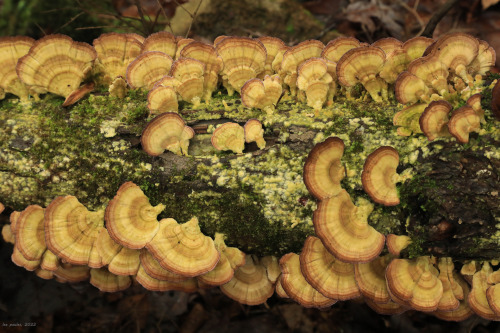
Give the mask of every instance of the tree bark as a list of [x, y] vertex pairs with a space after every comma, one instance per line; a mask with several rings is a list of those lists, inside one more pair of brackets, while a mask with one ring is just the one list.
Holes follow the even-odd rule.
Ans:
[[[217, 94], [211, 103], [194, 109], [182, 104], [180, 113], [196, 133], [190, 144], [188, 156], [178, 156], [168, 151], [158, 157], [150, 157], [140, 149], [140, 134], [148, 119], [144, 94], [132, 92], [130, 97], [121, 100], [104, 96], [94, 95], [72, 107], [62, 109], [60, 99], [53, 96], [26, 106], [7, 99], [0, 106], [0, 201], [10, 210], [21, 210], [32, 203], [47, 206], [58, 195], [74, 195], [91, 210], [103, 208], [124, 181], [133, 181], [140, 186], [153, 204], [164, 203], [167, 207], [159, 217], [171, 217], [182, 223], [197, 215], [204, 232], [212, 237], [216, 231], [226, 233], [228, 243], [249, 253], [281, 255], [291, 251], [299, 252], [307, 235], [313, 234], [312, 213], [316, 207], [316, 201], [307, 191], [302, 181], [302, 169], [307, 155], [314, 145], [330, 136], [339, 136], [347, 146], [343, 157], [348, 176], [341, 182], [355, 203], [358, 198], [369, 198], [361, 187], [360, 176], [366, 155], [383, 145], [393, 146], [400, 154], [399, 172], [408, 172], [413, 177], [398, 186], [401, 194], [401, 205], [386, 208], [376, 203], [368, 221], [382, 233], [409, 234], [413, 242], [403, 255], [410, 256], [429, 254], [454, 257], [459, 260], [499, 258], [500, 240], [496, 226], [500, 217], [498, 200], [499, 178], [498, 123], [486, 112], [487, 123], [480, 134], [472, 133], [469, 144], [461, 145], [453, 139], [440, 140], [430, 143], [420, 134], [404, 137], [398, 136], [391, 117], [402, 108], [394, 103], [388, 105], [340, 99], [324, 109], [317, 118], [309, 107], [290, 101], [283, 101], [273, 115], [244, 108], [236, 97], [224, 97], [225, 103]], [[232, 121], [244, 124], [249, 118], [258, 118], [264, 123], [266, 148], [259, 150], [255, 143], [248, 143], [243, 155], [217, 151], [211, 146], [210, 137], [216, 124]]]

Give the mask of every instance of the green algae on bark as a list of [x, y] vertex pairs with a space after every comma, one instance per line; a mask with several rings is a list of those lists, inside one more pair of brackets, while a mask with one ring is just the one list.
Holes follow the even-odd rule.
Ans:
[[[398, 185], [402, 195], [402, 203], [394, 208], [376, 205], [368, 222], [381, 232], [407, 233], [415, 240], [411, 249], [411, 256], [426, 254], [434, 250], [428, 244], [430, 236], [424, 226], [432, 225], [431, 217], [421, 213], [430, 210], [434, 199], [425, 191], [426, 177], [430, 161], [445, 157], [450, 152], [460, 155], [473, 151], [484, 156], [497, 168], [491, 172], [498, 177], [499, 143], [498, 125], [487, 110], [487, 122], [479, 135], [473, 134], [468, 145], [460, 145], [452, 139], [439, 140], [430, 144], [424, 136], [401, 137], [396, 134], [396, 127], [392, 125], [392, 116], [403, 107], [393, 101], [389, 104], [338, 99], [315, 119], [313, 110], [305, 105], [284, 99], [278, 106], [276, 111], [269, 115], [258, 110], [244, 108], [237, 96], [228, 97], [221, 92], [215, 93], [211, 103], [194, 109], [187, 104], [180, 104], [181, 115], [197, 132], [189, 147], [189, 157], [178, 156], [168, 152], [152, 158], [140, 149], [140, 135], [149, 118], [144, 93], [133, 91], [123, 100], [102, 95], [93, 95], [70, 108], [61, 108], [61, 98], [47, 96], [39, 102], [24, 105], [8, 99], [0, 103], [0, 202], [20, 211], [30, 204], [48, 205], [57, 195], [74, 195], [91, 210], [97, 209], [107, 204], [122, 183], [132, 181], [139, 185], [153, 205], [163, 202], [167, 207], [159, 217], [171, 217], [182, 223], [197, 215], [203, 231], [212, 237], [216, 231], [226, 233], [228, 245], [237, 247], [247, 252], [261, 255], [299, 252], [306, 237], [313, 233], [312, 215], [317, 205], [302, 183], [302, 172], [304, 161], [313, 145], [331, 136], [337, 136], [344, 141], [346, 148], [342, 160], [347, 170], [347, 176], [341, 183], [355, 201], [359, 198], [368, 198], [361, 186], [360, 175], [366, 156], [380, 146], [389, 145], [398, 150], [400, 157], [399, 173], [404, 172], [414, 179]], [[230, 121], [242, 123], [251, 118], [258, 118], [264, 125], [267, 147], [259, 151], [254, 143], [248, 144], [242, 155], [216, 151], [210, 144], [210, 134], [218, 124]], [[483, 243], [490, 249], [500, 249], [499, 237], [493, 237], [498, 211], [487, 217]], [[452, 192], [456, 185], [448, 182], [434, 185]], [[416, 207], [413, 195], [422, 195], [422, 203]], [[469, 255], [462, 258], [474, 256], [474, 251], [469, 250]]]

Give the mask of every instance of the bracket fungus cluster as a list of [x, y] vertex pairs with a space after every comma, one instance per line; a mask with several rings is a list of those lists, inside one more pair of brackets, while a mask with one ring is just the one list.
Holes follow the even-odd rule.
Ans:
[[[172, 218], [163, 218], [165, 205], [153, 206], [140, 188], [132, 182], [125, 182], [104, 209], [92, 213], [73, 196], [58, 196], [45, 208], [32, 204], [21, 212], [12, 212], [9, 225], [2, 228], [3, 239], [14, 244], [12, 259], [15, 264], [36, 272], [37, 276], [69, 283], [87, 280], [102, 291], [113, 292], [125, 289], [135, 282], [154, 291], [179, 290], [188, 292], [217, 285], [230, 298], [249, 305], [262, 304], [275, 293], [307, 307], [328, 307], [339, 301], [363, 298], [370, 307], [381, 314], [396, 314], [412, 309], [431, 313], [444, 320], [462, 320], [475, 313], [487, 319], [500, 320], [500, 276], [486, 261], [479, 272], [470, 265], [468, 274], [457, 274], [451, 259], [425, 256], [411, 259], [398, 258], [412, 240], [406, 235], [385, 235], [370, 224], [370, 215], [377, 205], [396, 206], [400, 201], [397, 183], [406, 179], [397, 173], [400, 157], [396, 149], [384, 143], [367, 156], [362, 170], [357, 173], [341, 162], [346, 146], [343, 140], [332, 135], [311, 150], [303, 167], [304, 195], [308, 192], [318, 201], [311, 219], [316, 235], [306, 238], [301, 254], [289, 253], [280, 258], [255, 256], [226, 245], [223, 234], [215, 234], [214, 239], [203, 234], [196, 216], [182, 225]], [[47, 92], [65, 97], [64, 106], [74, 103], [96, 85], [108, 85], [111, 96], [124, 98], [128, 88], [148, 91], [147, 106], [153, 117], [144, 129], [140, 140], [143, 150], [151, 156], [159, 156], [166, 150], [178, 155], [188, 155], [188, 146], [196, 133], [182, 117], [188, 104], [193, 107], [192, 114], [198, 112], [203, 101], [208, 104], [220, 81], [230, 95], [239, 93], [243, 107], [263, 110], [256, 116], [226, 122], [216, 127], [211, 136], [211, 144], [217, 150], [242, 154], [246, 143], [255, 142], [259, 149], [267, 150], [263, 124], [267, 126], [266, 117], [280, 116], [279, 103], [305, 102], [318, 118], [332, 116], [327, 109], [336, 97], [369, 99], [381, 104], [395, 98], [405, 107], [394, 115], [393, 122], [400, 136], [425, 135], [429, 141], [453, 137], [460, 143], [468, 143], [470, 133], [479, 131], [485, 120], [479, 93], [483, 87], [482, 76], [492, 67], [495, 53], [489, 45], [471, 36], [459, 33], [446, 35], [438, 40], [417, 37], [403, 43], [393, 38], [386, 38], [369, 45], [352, 38], [337, 38], [326, 45], [312, 39], [291, 47], [274, 37], [253, 38], [220, 36], [212, 45], [159, 32], [145, 39], [133, 34], [106, 34], [94, 40], [93, 47], [60, 35], [51, 35], [36, 41], [24, 37], [0, 38], [0, 58], [5, 66], [0, 69], [0, 91], [16, 95], [23, 101]], [[493, 90], [493, 112], [500, 110], [499, 83]], [[359, 184], [358, 193], [343, 187], [347, 179], [354, 179]], [[86, 79], [92, 69], [96, 74], [91, 82]], [[312, 116], [304, 105], [297, 111]], [[317, 135], [314, 143], [325, 136]], [[363, 191], [367, 194], [351, 197]], [[236, 107], [238, 112], [249, 111]]]

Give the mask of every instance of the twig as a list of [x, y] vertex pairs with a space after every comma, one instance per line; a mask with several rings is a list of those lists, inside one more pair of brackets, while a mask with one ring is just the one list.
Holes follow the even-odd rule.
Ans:
[[192, 15], [192, 19], [187, 32], [186, 33], [186, 38], [187, 38], [189, 34], [193, 24], [195, 20], [199, 9], [203, 1], [204, 0], [200, 0], [193, 14]]
[[455, 4], [457, 4], [459, 0], [448, 0], [431, 18], [428, 22], [422, 34], [422, 36], [429, 37], [431, 38], [435, 29], [437, 25], [441, 20]]
[[67, 22], [60, 27], [55, 30], [54, 33], [58, 31], [59, 31], [65, 27], [70, 24], [79, 17], [85, 13], [83, 12], [81, 12], [79, 13], [73, 17]]
[[173, 33], [172, 27], [171, 26], [169, 17], [168, 17], [164, 8], [160, 2], [160, 0], [157, 0], [157, 3], [160, 9], [165, 17], [165, 18], [167, 21], [166, 26], [168, 26], [170, 30], [171, 33]]
[[402, 0], [398, 0], [398, 4], [405, 9], [415, 17], [419, 24], [421, 29], [420, 30], [417, 34], [416, 36], [418, 36], [423, 33], [423, 32], [425, 28], [425, 24], [424, 22], [419, 15], [416, 9], [418, 5], [418, 1], [416, 1], [416, 6], [413, 7], [413, 8], [409, 6]]

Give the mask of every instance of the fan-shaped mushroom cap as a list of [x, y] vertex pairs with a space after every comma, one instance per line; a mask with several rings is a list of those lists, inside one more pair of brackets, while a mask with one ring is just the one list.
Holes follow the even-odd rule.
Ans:
[[115, 292], [127, 289], [131, 284], [131, 278], [128, 276], [120, 276], [109, 272], [107, 268], [103, 268], [95, 269], [95, 268], [90, 270], [90, 283], [101, 291], [104, 292]]
[[222, 58], [217, 53], [213, 46], [197, 41], [193, 41], [184, 47], [181, 52], [181, 57], [192, 58], [201, 61], [205, 65], [204, 78], [204, 97], [205, 101], [209, 101], [213, 92], [217, 86], [219, 73], [222, 71], [223, 65]]
[[256, 305], [264, 303], [274, 292], [274, 285], [268, 278], [266, 269], [255, 256], [247, 255], [245, 260], [245, 264], [235, 270], [233, 278], [227, 283], [220, 286], [221, 291], [227, 296], [243, 304], [252, 305]]
[[149, 200], [144, 194], [140, 188], [132, 182], [125, 182], [119, 189], [115, 197], [108, 203], [105, 213], [106, 226], [109, 234], [116, 242], [131, 249], [139, 249], [144, 247], [155, 235], [159, 229], [159, 225], [157, 217], [164, 209], [166, 205], [160, 204], [154, 207], [150, 205]]
[[13, 252], [11, 256], [11, 258], [12, 262], [18, 266], [22, 267], [29, 271], [33, 271], [39, 268], [41, 260], [40, 259], [34, 260], [30, 260], [26, 259], [18, 248], [18, 247], [14, 246]]
[[101, 265], [106, 265], [110, 263], [113, 258], [117, 255], [122, 248], [122, 246], [114, 241], [110, 236], [106, 228], [102, 227], [98, 231], [96, 243], [95, 243], [97, 251], [101, 261]]
[[316, 145], [309, 154], [304, 166], [303, 177], [305, 185], [311, 194], [320, 200], [330, 197], [336, 196], [342, 190], [340, 184], [345, 175], [345, 169], [342, 165], [340, 160], [344, 151], [344, 143], [340, 138], [334, 137], [330, 137], [323, 142]]
[[463, 292], [463, 299], [461, 299], [459, 303], [460, 303], [458, 308], [454, 310], [448, 311], [435, 311], [433, 314], [438, 318], [443, 320], [452, 321], [461, 321], [465, 320], [470, 317], [474, 314], [468, 303], [468, 297], [470, 290], [468, 283], [458, 274], [454, 272], [453, 276], [455, 281], [460, 287]]
[[190, 293], [194, 292], [198, 290], [198, 284], [196, 278], [189, 278], [185, 280], [181, 281], [165, 281], [156, 279], [147, 274], [144, 268], [140, 266], [138, 271], [136, 277], [137, 282], [145, 288], [149, 290], [156, 291], [163, 291], [176, 290], [185, 292]]
[[400, 103], [405, 104], [416, 103], [419, 101], [429, 101], [431, 96], [431, 91], [426, 85], [424, 81], [418, 77], [406, 71], [400, 74], [396, 80], [395, 85], [395, 94], [396, 98]]
[[55, 272], [54, 270], [54, 275], [58, 278], [60, 282], [65, 282], [74, 283], [84, 281], [90, 278], [90, 268], [87, 266], [79, 266], [68, 264], [62, 264]]
[[131, 62], [127, 68], [126, 75], [127, 82], [128, 82], [132, 89], [136, 89], [141, 88], [149, 90], [154, 86], [154, 84], [164, 76], [167, 75], [171, 68], [173, 61], [171, 57], [164, 53], [157, 51], [149, 51], [139, 55], [135, 60]]
[[402, 48], [403, 43], [395, 38], [391, 37], [386, 37], [388, 38], [382, 38], [374, 42], [371, 46], [381, 48], [385, 53], [387, 55], [396, 50]]
[[296, 87], [297, 75], [297, 71], [300, 64], [306, 60], [311, 58], [315, 58], [320, 57], [322, 52], [324, 48], [324, 44], [317, 40], [306, 40], [292, 47], [285, 52], [281, 64], [281, 69], [280, 73], [283, 78], [284, 82], [289, 86], [293, 95]]
[[224, 241], [224, 235], [216, 232], [214, 242], [216, 248], [220, 253], [220, 259], [214, 269], [197, 277], [198, 281], [211, 286], [221, 285], [227, 283], [233, 278], [235, 269], [245, 264], [245, 253], [234, 247], [227, 247]]
[[388, 83], [395, 83], [400, 73], [407, 69], [408, 64], [410, 63], [410, 59], [406, 53], [403, 49], [399, 48], [389, 53], [386, 52], [386, 61], [382, 69], [379, 74], [381, 78], [382, 78]]
[[452, 109], [451, 103], [443, 100], [433, 101], [427, 106], [422, 114], [419, 119], [420, 127], [422, 131], [427, 137], [430, 142], [436, 139], [436, 138], [450, 136], [448, 129], [447, 124], [449, 120], [449, 114]]
[[[2, 229], [2, 234], [6, 242], [11, 242], [9, 243], [15, 244], [15, 239], [17, 231], [17, 222], [21, 212], [17, 211], [13, 211], [9, 216], [9, 220], [10, 224], [5, 225]], [[8, 237], [11, 241], [7, 241], [6, 237]]]
[[280, 47], [273, 61], [271, 66], [273, 71], [278, 74], [281, 70], [281, 64], [283, 60], [284, 53], [290, 49], [291, 47], [285, 45], [281, 47]]
[[28, 98], [29, 94], [28, 88], [21, 81], [17, 75], [16, 70], [16, 65], [19, 59], [27, 54], [34, 42], [33, 38], [21, 36], [14, 37], [0, 37], [0, 60], [2, 64], [0, 68], [0, 89], [4, 89], [4, 92], [14, 94], [22, 100], [26, 100]]
[[399, 154], [394, 148], [387, 146], [383, 146], [371, 153], [366, 159], [361, 177], [363, 188], [373, 201], [388, 206], [393, 206], [399, 204], [399, 198], [396, 186], [398, 175], [396, 169], [399, 163]]
[[281, 298], [289, 298], [289, 297], [286, 293], [282, 286], [281, 281], [281, 275], [280, 275], [276, 283], [275, 288], [276, 294]]
[[155, 279], [165, 281], [178, 282], [187, 280], [189, 278], [172, 272], [163, 268], [160, 264], [147, 249], [142, 249], [140, 255], [141, 266], [145, 271], [148, 275]]
[[148, 104], [147, 106], [151, 114], [159, 114], [165, 112], [178, 112], [178, 103], [176, 91], [174, 86], [165, 86], [161, 84], [156, 84], [149, 92], [147, 96]]
[[263, 44], [266, 49], [267, 54], [264, 68], [264, 72], [260, 75], [263, 77], [266, 75], [272, 75], [275, 73], [272, 68], [272, 64], [275, 58], [279, 51], [285, 44], [281, 39], [274, 37], [265, 36], [257, 38]]
[[493, 272], [490, 265], [486, 261], [483, 265], [482, 269], [474, 274], [472, 281], [472, 289], [468, 295], [468, 299], [469, 305], [475, 313], [484, 318], [490, 320], [500, 320], [500, 316], [494, 312], [489, 303], [487, 297], [487, 290], [491, 286], [487, 280], [488, 276]]
[[269, 76], [265, 75], [264, 80], [261, 80], [256, 78], [248, 80], [243, 86], [241, 90], [241, 99], [244, 106], [249, 107], [253, 107], [261, 109], [271, 114], [282, 94], [281, 78], [277, 75]]
[[44, 218], [44, 209], [37, 205], [30, 205], [22, 212], [18, 218], [15, 245], [16, 248], [22, 253], [23, 257], [30, 261], [41, 260], [42, 256], [47, 248], [45, 240], [45, 232], [43, 220]]
[[361, 47], [360, 42], [356, 38], [350, 37], [339, 37], [330, 41], [323, 50], [321, 54], [321, 57], [329, 60], [334, 62], [338, 62], [343, 55], [348, 51], [354, 48]]
[[308, 106], [312, 107], [316, 110], [320, 110], [326, 101], [329, 89], [329, 85], [332, 81], [332, 77], [328, 74], [326, 61], [321, 58], [311, 58], [302, 62], [298, 67], [297, 71], [298, 75], [296, 84], [298, 88], [306, 93]]
[[58, 257], [52, 252], [50, 250], [46, 250], [48, 251], [45, 251], [42, 257], [42, 259], [40, 263], [40, 268], [44, 270], [53, 271], [57, 270], [60, 265], [60, 261]]
[[388, 250], [391, 254], [395, 256], [399, 256], [401, 251], [406, 248], [410, 243], [411, 245], [411, 239], [410, 237], [406, 235], [402, 235], [388, 234], [386, 237], [386, 242]]
[[280, 280], [283, 288], [288, 296], [301, 305], [305, 307], [312, 307], [321, 308], [330, 306], [336, 303], [336, 300], [326, 297], [307, 282], [301, 271], [299, 255], [293, 253], [289, 253], [280, 258], [280, 266], [282, 273]]
[[176, 92], [180, 95], [182, 99], [193, 104], [195, 106], [199, 105], [204, 92], [204, 64], [200, 61], [190, 58], [183, 58], [175, 61], [172, 66], [169, 75], [175, 78], [179, 82], [176, 86]]
[[49, 271], [44, 269], [38, 268], [37, 270], [36, 268], [35, 274], [39, 277], [43, 279], [48, 280], [53, 279], [54, 275], [54, 273], [53, 271]]
[[468, 98], [466, 102], [466, 104], [472, 107], [476, 113], [480, 118], [481, 122], [484, 122], [484, 110], [482, 109], [481, 102], [481, 93], [476, 93]]
[[465, 105], [453, 111], [451, 115], [450, 119], [447, 125], [450, 133], [452, 135], [456, 138], [458, 142], [463, 143], [467, 143], [469, 140], [469, 133], [478, 131], [480, 127], [480, 118], [471, 106]]
[[360, 290], [356, 284], [354, 273], [354, 264], [342, 262], [329, 253], [322, 243], [320, 239], [310, 235], [306, 240], [300, 256], [300, 265], [302, 273], [309, 284], [315, 289], [328, 298], [339, 300], [347, 300], [361, 296]]
[[175, 57], [176, 61], [177, 60], [181, 58], [181, 53], [184, 48], [192, 42], [194, 41], [194, 39], [181, 37], [182, 36], [177, 36], [176, 39], [176, 43], [177, 47]]
[[428, 87], [433, 87], [441, 96], [445, 95], [449, 91], [448, 86], [447, 80], [449, 75], [448, 68], [445, 64], [440, 61], [438, 57], [431, 54], [427, 56], [417, 59], [411, 62], [408, 66], [408, 72], [412, 74], [423, 80]]
[[435, 53], [439, 59], [446, 67], [450, 69], [467, 82], [467, 81], [471, 80], [467, 78], [466, 68], [477, 56], [479, 49], [479, 41], [471, 35], [463, 33], [451, 33], [442, 37], [435, 43], [431, 53]]
[[410, 309], [409, 308], [405, 306], [396, 303], [391, 300], [386, 303], [376, 303], [369, 299], [365, 299], [365, 303], [372, 309], [376, 312], [380, 314], [387, 315], [395, 315], [400, 314], [405, 312]]
[[18, 75], [22, 82], [29, 86], [37, 92], [50, 92], [67, 98], [72, 93], [79, 88], [81, 82], [90, 71], [97, 56], [97, 54], [93, 47], [85, 43], [76, 42], [67, 36], [57, 34], [45, 36], [34, 43], [29, 52], [18, 61], [16, 69]]
[[166, 54], [172, 58], [174, 58], [177, 48], [176, 39], [174, 35], [168, 32], [164, 31], [159, 31], [161, 32], [154, 33], [150, 35], [146, 38], [142, 44], [141, 53], [144, 53], [150, 51], [158, 51]]
[[245, 123], [244, 127], [245, 137], [245, 142], [249, 143], [254, 141], [256, 142], [259, 149], [263, 149], [265, 147], [266, 143], [263, 137], [264, 133], [264, 131], [262, 127], [262, 123], [257, 119], [250, 119]]
[[425, 37], [419, 36], [410, 39], [403, 43], [402, 48], [404, 49], [410, 60], [410, 61], [418, 58], [422, 57], [427, 47], [431, 45], [434, 41], [433, 39]]
[[385, 237], [367, 223], [367, 217], [374, 207], [368, 201], [364, 202], [359, 208], [353, 204], [349, 195], [345, 190], [341, 190], [336, 196], [324, 199], [318, 203], [318, 206], [313, 216], [313, 222], [316, 233], [327, 249], [339, 259], [345, 262], [367, 262], [372, 260], [378, 256], [384, 247]]
[[389, 262], [394, 258], [390, 255], [384, 255], [386, 256], [381, 256], [367, 263], [354, 263], [356, 282], [362, 295], [375, 303], [388, 303], [391, 299], [387, 289], [387, 286], [385, 276], [385, 271]]
[[491, 286], [486, 290], [486, 294], [489, 306], [493, 311], [499, 320], [500, 318], [500, 284], [498, 283]]
[[386, 276], [387, 284], [391, 294], [397, 298], [392, 300], [402, 301], [409, 305], [416, 310], [426, 312], [435, 311], [443, 294], [443, 287], [441, 282], [437, 277], [437, 271], [430, 262], [429, 257], [420, 257], [416, 260], [396, 259], [392, 260], [389, 264], [386, 270]]
[[244, 129], [243, 127], [236, 123], [229, 122], [223, 124], [216, 129], [213, 133], [211, 138], [211, 142], [215, 149], [220, 150], [230, 150], [235, 153], [240, 154], [243, 152], [245, 140]]
[[416, 103], [418, 104], [413, 104], [396, 113], [393, 118], [393, 124], [400, 127], [397, 128], [397, 134], [401, 136], [408, 136], [414, 133], [421, 133], [421, 131], [419, 123], [419, 119], [422, 114], [427, 106], [427, 104], [423, 103]]
[[224, 66], [222, 71], [223, 77], [227, 81], [231, 88], [239, 92], [244, 83], [250, 79], [254, 78], [264, 70], [267, 54], [265, 47], [260, 41], [244, 37], [226, 37], [216, 44], [216, 51], [223, 60]]
[[119, 275], [136, 275], [139, 268], [140, 262], [140, 251], [123, 247], [119, 251], [111, 260], [108, 266], [109, 271], [114, 274]]
[[90, 265], [93, 267], [100, 267], [100, 260], [91, 260], [96, 256], [91, 253], [97, 251], [96, 245], [98, 232], [104, 224], [104, 211], [91, 212], [73, 196], [61, 196], [56, 198], [50, 203], [45, 212], [45, 238], [49, 249], [59, 257], [63, 258], [66, 262], [77, 265]]
[[216, 265], [220, 258], [220, 254], [215, 247], [213, 240], [209, 236], [204, 236], [200, 229], [197, 218], [195, 217], [183, 224], [178, 224], [174, 219], [163, 219], [160, 223], [160, 230], [153, 239], [147, 246], [148, 249], [159, 262], [162, 267], [177, 274], [189, 277], [200, 275], [212, 270]]
[[3, 238], [5, 242], [13, 244], [15, 244], [15, 235], [13, 232], [10, 224], [7, 224], [2, 227], [2, 238]]
[[496, 53], [494, 48], [490, 46], [487, 42], [480, 40], [479, 43], [478, 53], [476, 57], [467, 67], [467, 71], [472, 77], [478, 74], [483, 75], [487, 73], [495, 64], [496, 58]]
[[166, 149], [178, 155], [188, 155], [189, 140], [194, 137], [194, 130], [190, 127], [185, 125], [185, 121], [176, 113], [168, 112], [160, 115], [151, 120], [143, 131], [141, 138], [141, 143], [144, 150], [147, 153], [152, 156], [157, 156], [163, 153], [165, 149]]
[[452, 261], [450, 257], [444, 257], [439, 259], [438, 267], [439, 269], [439, 278], [443, 286], [443, 295], [438, 305], [438, 311], [447, 311], [456, 310], [460, 304], [460, 300], [464, 298], [464, 292], [461, 286], [456, 282], [454, 274], [454, 266]]
[[94, 48], [95, 48], [99, 62], [102, 66], [107, 77], [111, 81], [120, 76], [125, 77], [127, 67], [141, 52], [141, 47], [142, 45], [135, 37], [130, 34], [122, 34], [113, 32], [103, 34], [93, 41]]

